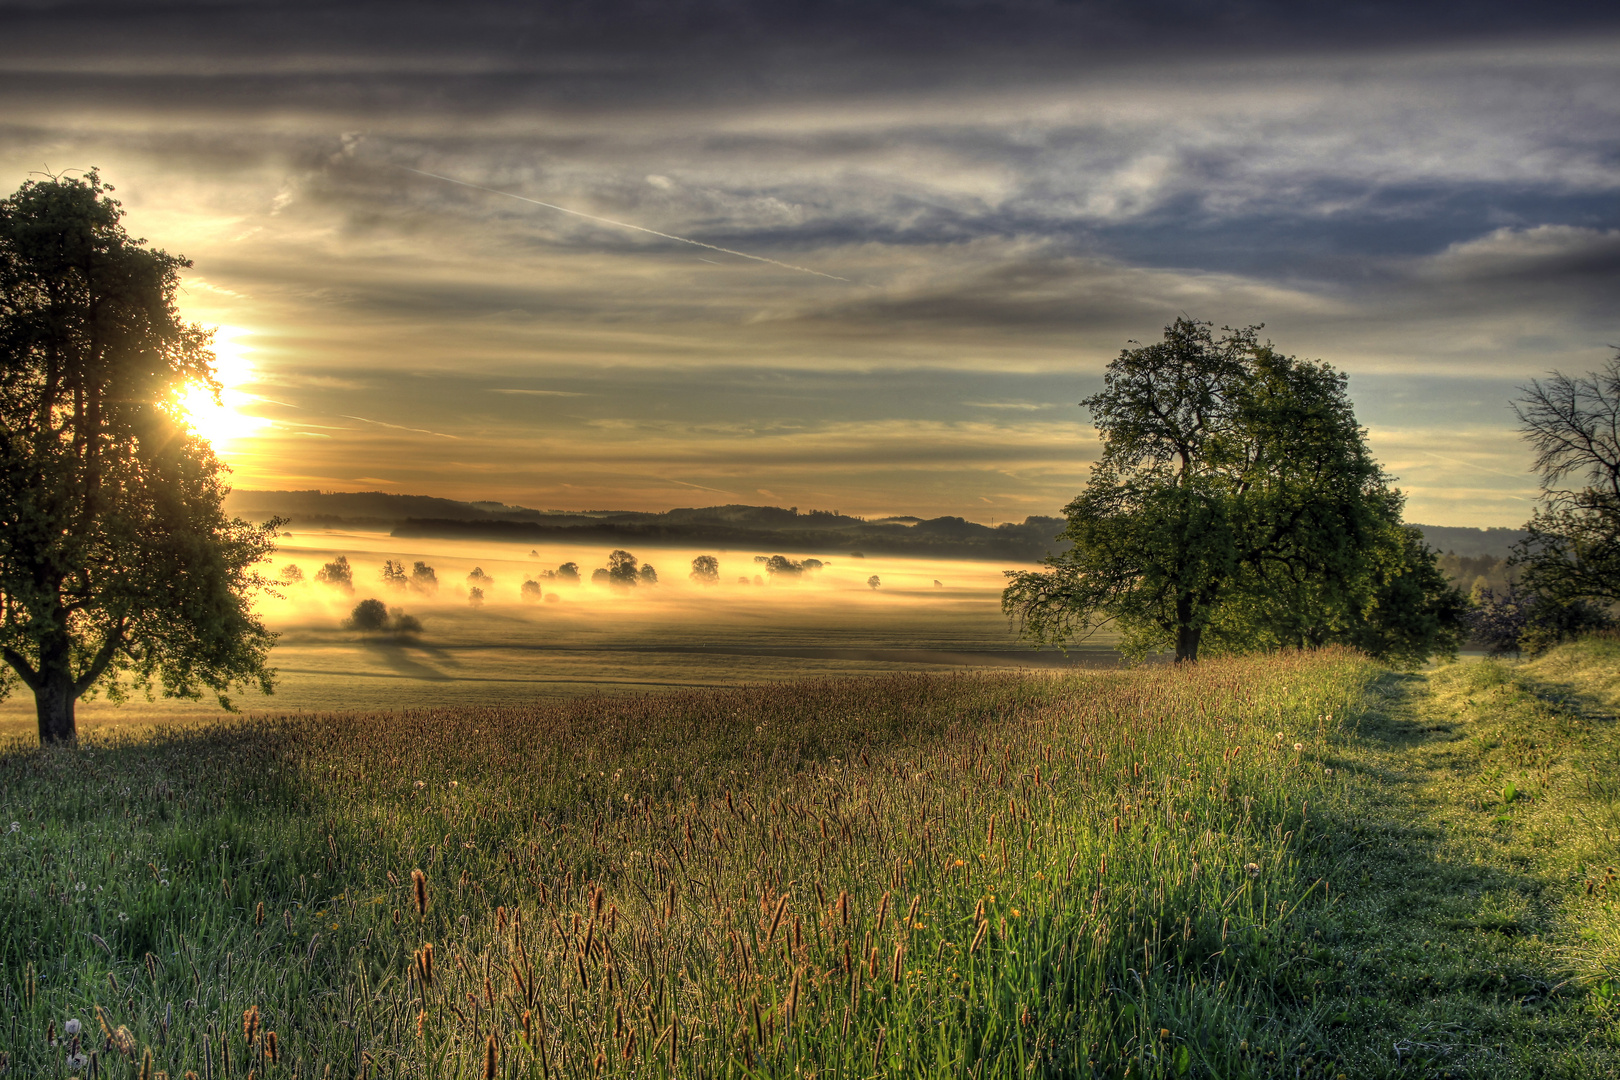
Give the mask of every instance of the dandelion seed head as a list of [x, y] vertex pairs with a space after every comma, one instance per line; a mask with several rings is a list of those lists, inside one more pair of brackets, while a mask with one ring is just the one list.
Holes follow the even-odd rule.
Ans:
[[80, 1020], [76, 1018], [71, 1018], [64, 1023], [64, 1030], [67, 1035], [72, 1036], [78, 1035], [82, 1029], [82, 1025]]
[[1244, 868], [1249, 877], [1254, 878], [1258, 877], [1261, 871], [1260, 865], [1252, 862], [1245, 865]]

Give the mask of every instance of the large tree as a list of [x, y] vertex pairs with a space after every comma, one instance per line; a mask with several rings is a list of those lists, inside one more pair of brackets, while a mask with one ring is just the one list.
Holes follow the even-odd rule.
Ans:
[[1131, 655], [1172, 649], [1177, 660], [1196, 660], [1202, 648], [1230, 651], [1349, 642], [1403, 662], [1454, 649], [1461, 635], [1465, 600], [1446, 583], [1420, 537], [1400, 524], [1402, 498], [1371, 456], [1347, 395], [1344, 376], [1328, 365], [1285, 356], [1257, 338], [1258, 326], [1214, 336], [1209, 324], [1182, 318], [1166, 328], [1162, 342], [1125, 349], [1106, 371], [1103, 391], [1085, 401], [1104, 444], [1088, 486], [1067, 508], [1069, 549], [1046, 560], [1047, 571], [1013, 573], [1002, 604], [1036, 643], [1061, 645], [1106, 626], [1116, 628]]
[[1526, 526], [1527, 535], [1514, 554], [1521, 590], [1543, 605], [1574, 608], [1596, 605], [1599, 610], [1620, 603], [1620, 355], [1619, 351], [1601, 370], [1578, 378], [1554, 372], [1545, 382], [1535, 380], [1521, 390], [1522, 398], [1514, 403], [1522, 432], [1536, 454], [1534, 466], [1541, 479], [1542, 499]]
[[34, 692], [41, 743], [74, 740], [76, 701], [98, 691], [117, 701], [133, 689], [193, 699], [210, 690], [229, 709], [229, 691], [272, 687], [267, 658], [274, 638], [249, 609], [249, 595], [266, 584], [256, 567], [273, 549], [274, 525], [258, 526], [224, 516], [222, 467], [209, 448], [184, 422], [177, 402], [190, 385], [214, 386], [209, 334], [180, 320], [174, 302], [180, 271], [191, 264], [128, 236], [110, 188], [94, 174], [30, 182], [0, 203], [0, 652], [7, 664], [2, 692], [19, 680]]

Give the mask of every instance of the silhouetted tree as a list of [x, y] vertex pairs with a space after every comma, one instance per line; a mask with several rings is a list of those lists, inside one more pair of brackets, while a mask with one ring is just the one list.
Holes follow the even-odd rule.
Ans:
[[386, 588], [397, 590], [404, 590], [409, 583], [402, 562], [390, 559], [383, 564], [381, 572], [381, 578]]
[[191, 263], [128, 237], [110, 188], [92, 170], [86, 177], [29, 181], [0, 203], [0, 652], [10, 669], [0, 680], [0, 696], [18, 679], [33, 691], [41, 743], [76, 739], [75, 702], [93, 689], [119, 701], [132, 689], [153, 688], [166, 697], [197, 698], [207, 688], [228, 709], [232, 689], [273, 688], [267, 660], [274, 638], [251, 611], [250, 596], [267, 583], [256, 568], [273, 550], [278, 521], [259, 526], [225, 516], [222, 468], [209, 446], [182, 421], [177, 401], [192, 386], [214, 387], [209, 332], [181, 321], [174, 304], [180, 271]]
[[538, 581], [531, 579], [526, 579], [521, 586], [521, 596], [524, 601], [530, 603], [539, 602], [542, 598], [542, 587]]
[[576, 562], [566, 562], [558, 567], [556, 575], [559, 580], [577, 584], [580, 580], [580, 571]]
[[773, 577], [800, 577], [804, 569], [802, 564], [781, 555], [772, 555], [766, 561], [766, 570]]
[[304, 582], [305, 576], [302, 570], [297, 564], [289, 563], [282, 567], [279, 573], [279, 580], [286, 585], [298, 585]]
[[410, 582], [411, 590], [426, 595], [435, 595], [438, 591], [439, 585], [434, 568], [427, 565], [422, 561], [415, 561], [413, 567]]
[[612, 578], [610, 572], [607, 568], [597, 568], [592, 573], [591, 580], [592, 584], [601, 584], [605, 585], [611, 583]]
[[383, 601], [376, 599], [365, 599], [355, 606], [347, 623], [350, 628], [362, 631], [380, 631], [388, 628], [389, 619], [387, 607]]
[[483, 571], [481, 567], [475, 567], [467, 576], [467, 582], [471, 585], [482, 587], [493, 585], [494, 579]]
[[702, 555], [693, 559], [691, 566], [690, 579], [702, 585], [717, 585], [719, 580], [719, 563], [717, 557], [706, 555]]
[[639, 572], [639, 578], [642, 584], [649, 585], [654, 585], [658, 584], [658, 575], [656, 570], [651, 563], [641, 565]]
[[483, 606], [484, 602], [484, 591], [480, 588], [475, 586], [469, 589], [468, 597], [470, 606], [475, 608]]
[[800, 565], [805, 572], [814, 572], [819, 571], [824, 568], [824, 564], [821, 560], [813, 558], [806, 558]]
[[340, 555], [322, 566], [315, 576], [316, 582], [350, 593], [354, 592], [352, 569], [345, 555]]
[[875, 590], [879, 588], [881, 584], [881, 581], [878, 575], [874, 574], [869, 577], [866, 582], [871, 589]]
[[610, 553], [608, 563], [608, 572], [610, 583], [618, 587], [634, 587], [638, 581], [638, 560], [628, 552], [621, 549], [616, 549]]
[[397, 608], [389, 608], [379, 599], [366, 599], [357, 604], [343, 624], [345, 628], [368, 633], [389, 632], [396, 634], [415, 634], [422, 630], [421, 621]]

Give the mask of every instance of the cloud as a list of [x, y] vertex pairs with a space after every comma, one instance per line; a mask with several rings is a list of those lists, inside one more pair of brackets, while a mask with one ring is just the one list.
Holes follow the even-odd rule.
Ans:
[[1540, 281], [1576, 279], [1592, 287], [1620, 276], [1620, 229], [1599, 229], [1568, 225], [1546, 224], [1528, 228], [1502, 227], [1475, 239], [1451, 244], [1431, 261], [1431, 272], [1444, 279], [1474, 282], [1531, 279]]

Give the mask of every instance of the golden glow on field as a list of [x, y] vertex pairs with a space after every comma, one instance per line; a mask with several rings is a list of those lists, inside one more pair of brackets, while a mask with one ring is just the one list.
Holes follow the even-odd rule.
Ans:
[[255, 369], [248, 355], [254, 350], [242, 340], [251, 332], [238, 327], [219, 326], [213, 348], [215, 355], [214, 376], [220, 387], [217, 397], [207, 386], [192, 383], [180, 397], [179, 406], [185, 421], [218, 451], [274, 425], [270, 419], [244, 411], [262, 400], [240, 388], [255, 381]]

